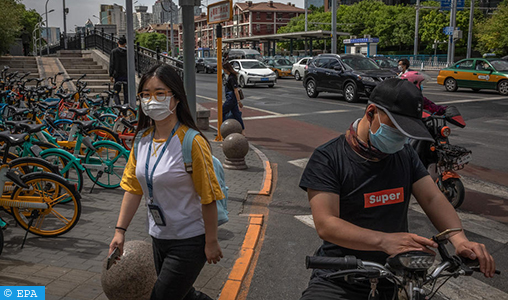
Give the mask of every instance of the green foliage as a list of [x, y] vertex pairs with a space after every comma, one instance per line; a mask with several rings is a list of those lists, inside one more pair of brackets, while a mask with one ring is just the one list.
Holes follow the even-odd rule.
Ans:
[[[364, 35], [369, 35], [380, 38], [378, 46], [381, 51], [386, 50], [401, 52], [412, 52], [414, 42], [415, 22], [416, 13], [414, 6], [396, 5], [387, 5], [377, 0], [366, 0], [350, 5], [341, 5], [337, 11], [337, 31], [360, 37]], [[443, 28], [449, 26], [449, 12], [440, 11], [440, 2], [432, 1], [424, 1], [423, 6], [436, 8], [428, 8], [420, 9], [420, 19], [419, 26], [420, 48], [432, 54], [434, 41], [446, 41], [447, 37], [443, 32]], [[313, 11], [308, 17], [308, 30], [331, 30], [331, 12]], [[467, 40], [469, 17], [469, 2], [464, 10], [457, 12], [457, 25], [463, 32], [463, 38], [456, 43], [457, 52], [465, 51]], [[301, 15], [292, 19], [286, 26], [279, 29], [277, 33], [283, 33], [304, 31], [305, 25], [305, 17]], [[475, 10], [474, 19], [475, 25], [481, 22], [484, 17], [480, 10]], [[323, 45], [326, 41], [329, 50], [330, 40], [314, 42], [313, 47], [323, 49]], [[293, 48], [298, 49], [303, 49], [303, 42], [294, 42]], [[350, 36], [340, 36], [338, 48], [343, 47], [342, 40]], [[287, 49], [290, 42], [280, 42], [279, 46]], [[508, 23], [503, 23], [505, 31], [495, 30], [494, 32], [506, 32], [508, 28]], [[439, 49], [446, 50], [447, 44], [440, 44]], [[505, 12], [503, 16], [508, 20], [508, 13]], [[313, 22], [326, 23], [328, 24], [312, 24]], [[508, 39], [508, 34], [502, 35]]]
[[498, 8], [491, 17], [479, 23], [476, 27], [475, 34], [479, 42], [477, 48], [481, 53], [491, 52], [502, 55], [506, 55], [508, 52], [508, 1], [505, 1], [497, 6]]
[[157, 45], [161, 51], [166, 48], [166, 41], [167, 39], [165, 35], [154, 32], [150, 33], [141, 33], [136, 35], [135, 40], [136, 43], [140, 42], [140, 46], [156, 51]]
[[20, 23], [24, 8], [15, 0], [1, 0], [0, 3], [0, 54], [6, 53], [14, 42], [16, 37], [18, 37], [22, 30], [22, 26]]

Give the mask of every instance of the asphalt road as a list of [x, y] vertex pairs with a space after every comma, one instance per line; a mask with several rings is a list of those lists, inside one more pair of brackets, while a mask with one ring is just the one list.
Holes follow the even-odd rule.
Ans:
[[[305, 255], [311, 255], [321, 243], [314, 229], [300, 220], [307, 218], [310, 213], [306, 193], [298, 188], [298, 183], [306, 161], [314, 148], [344, 132], [354, 120], [362, 116], [367, 101], [352, 104], [346, 103], [340, 95], [323, 93], [316, 99], [308, 98], [301, 83], [289, 78], [280, 80], [274, 88], [262, 87], [244, 88], [245, 96], [243, 114], [248, 139], [265, 153], [273, 164], [276, 176], [272, 196], [261, 204], [245, 202], [245, 212], [258, 211], [260, 205], [266, 206], [266, 230], [260, 242], [260, 254], [251, 270], [253, 274], [244, 287], [244, 299], [260, 300], [269, 299], [298, 299], [307, 284], [310, 273], [304, 266]], [[461, 89], [454, 93], [447, 93], [443, 87], [436, 84], [434, 79], [424, 85], [424, 95], [438, 104], [454, 105], [460, 110], [467, 124], [466, 128], [452, 127], [451, 143], [462, 145], [473, 151], [473, 162], [462, 172], [467, 191], [464, 205], [459, 209], [466, 233], [469, 238], [486, 244], [498, 263], [498, 269], [505, 272], [493, 280], [486, 280], [480, 275], [446, 284], [442, 290], [445, 295], [454, 299], [508, 299], [508, 259], [508, 157], [504, 155], [504, 149], [508, 149], [508, 97], [501, 96], [495, 92], [483, 91], [477, 93]], [[198, 102], [212, 109], [212, 119], [216, 118], [216, 105], [217, 93], [216, 74], [197, 74]], [[410, 231], [429, 237], [437, 233], [416, 204], [410, 210]]]

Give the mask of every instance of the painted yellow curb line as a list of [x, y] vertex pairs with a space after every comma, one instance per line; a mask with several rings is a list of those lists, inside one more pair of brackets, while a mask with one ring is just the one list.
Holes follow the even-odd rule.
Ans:
[[254, 248], [256, 247], [263, 223], [263, 214], [249, 214], [249, 225], [240, 252], [240, 256], [236, 261], [222, 290], [219, 300], [236, 300], [238, 295], [244, 278], [250, 266], [251, 261], [254, 254]]

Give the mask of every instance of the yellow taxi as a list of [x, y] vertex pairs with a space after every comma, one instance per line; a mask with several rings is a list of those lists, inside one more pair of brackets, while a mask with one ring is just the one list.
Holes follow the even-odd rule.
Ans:
[[292, 62], [287, 59], [283, 58], [276, 58], [274, 59], [265, 59], [264, 62], [270, 69], [276, 73], [277, 77], [278, 78], [292, 76], [291, 72], [293, 64]]
[[472, 58], [460, 60], [452, 66], [441, 70], [437, 78], [437, 83], [445, 86], [446, 90], [450, 92], [454, 92], [459, 88], [470, 88], [474, 91], [478, 91], [482, 89], [491, 89], [496, 90], [503, 95], [508, 95], [508, 61], [497, 58]]

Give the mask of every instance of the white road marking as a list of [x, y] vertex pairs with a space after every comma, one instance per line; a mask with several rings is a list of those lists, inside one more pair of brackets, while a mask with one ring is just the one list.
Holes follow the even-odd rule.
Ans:
[[491, 119], [493, 120], [488, 120], [484, 122], [487, 123], [502, 125], [508, 125], [508, 120], [504, 119]]
[[308, 162], [309, 158], [301, 158], [303, 159], [299, 159], [290, 161], [287, 162], [301, 168], [304, 169], [306, 165]]
[[[260, 120], [265, 119], [282, 118], [297, 117], [309, 115], [328, 114], [338, 113], [349, 112], [349, 110], [329, 110], [325, 111], [320, 111], [305, 113], [301, 113], [281, 114], [277, 114], [265, 116], [261, 116], [245, 117], [241, 119], [245, 120]], [[215, 120], [210, 120], [210, 122], [217, 122], [216, 118]]]
[[[250, 109], [255, 110], [266, 113], [273, 115], [280, 115], [280, 113], [270, 111], [254, 107], [250, 106], [243, 106]], [[204, 96], [198, 95], [196, 96], [207, 100], [208, 100], [212, 101], [217, 102], [217, 99]], [[217, 120], [214, 121], [217, 122]], [[217, 110], [216, 108], [215, 110]]]
[[476, 178], [466, 176], [462, 176], [462, 181], [465, 187], [468, 189], [498, 197], [508, 199], [508, 187], [499, 185], [492, 183], [480, 180]]
[[[448, 299], [481, 300], [504, 300], [508, 299], [508, 294], [473, 277], [465, 276], [459, 276], [461, 277], [451, 279], [445, 284], [442, 287], [437, 293], [444, 296]], [[476, 272], [477, 276], [483, 276]]]
[[311, 215], [296, 215], [295, 218], [303, 223], [308, 226], [315, 229], [314, 221], [313, 220], [313, 216]]
[[446, 101], [442, 102], [438, 102], [438, 104], [454, 104], [459, 103], [478, 102], [494, 101], [499, 100], [504, 100], [508, 99], [508, 97], [506, 96], [500, 96], [502, 97], [483, 98], [479, 98], [467, 100], [468, 99], [456, 100]]

